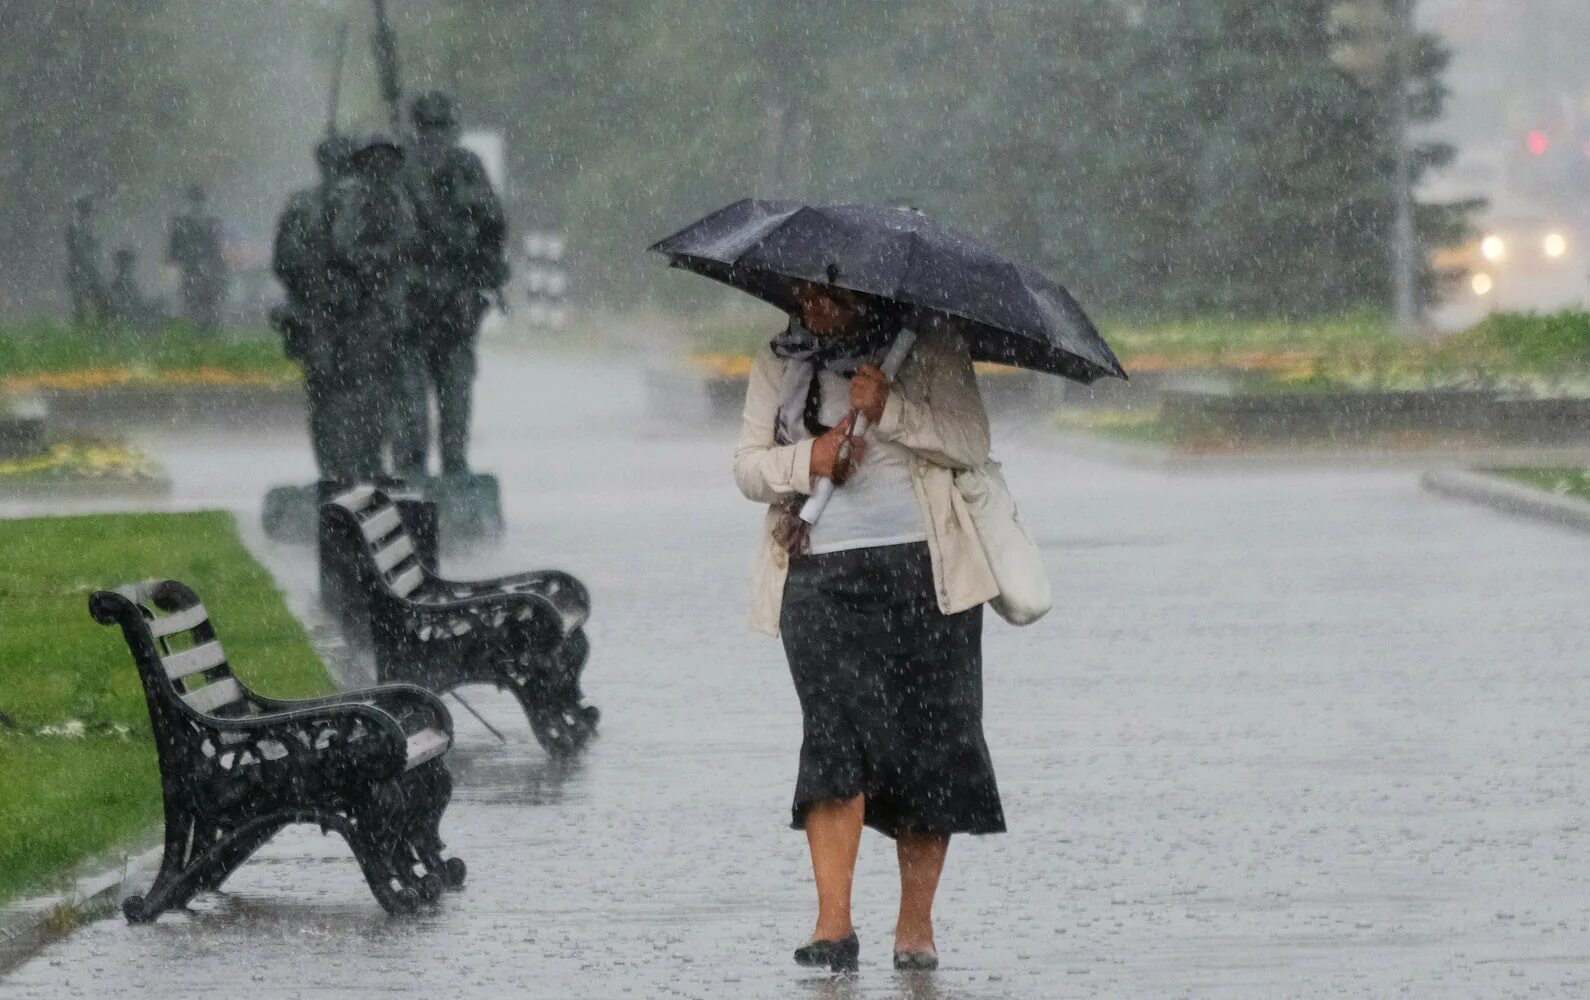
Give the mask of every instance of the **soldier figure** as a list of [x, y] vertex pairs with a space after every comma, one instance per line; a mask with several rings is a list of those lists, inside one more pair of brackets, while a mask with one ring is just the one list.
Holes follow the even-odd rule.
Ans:
[[309, 409], [309, 427], [313, 451], [322, 479], [344, 478], [348, 472], [342, 457], [349, 452], [336, 441], [344, 430], [336, 418], [335, 403], [330, 397], [337, 380], [338, 362], [336, 316], [356, 309], [356, 290], [350, 275], [332, 267], [331, 226], [332, 191], [336, 183], [349, 175], [353, 141], [340, 137], [329, 137], [318, 144], [314, 153], [321, 183], [291, 194], [277, 224], [272, 261], [273, 270], [288, 294], [286, 304], [271, 310], [271, 324], [283, 337], [285, 355], [303, 366]]
[[219, 219], [205, 211], [206, 193], [201, 185], [192, 185], [187, 192], [188, 212], [173, 217], [170, 224], [167, 260], [180, 268], [182, 276], [182, 292], [186, 318], [202, 333], [215, 333], [219, 328], [219, 309], [225, 297], [228, 280], [226, 265], [222, 253], [222, 233]]
[[72, 305], [74, 324], [80, 327], [101, 321], [105, 311], [105, 292], [99, 267], [99, 244], [93, 228], [93, 196], [83, 195], [73, 199], [71, 215], [66, 232], [67, 256], [67, 283]]
[[505, 255], [506, 223], [502, 206], [478, 157], [457, 145], [460, 124], [453, 100], [441, 92], [431, 92], [416, 98], [410, 109], [415, 135], [404, 174], [413, 199], [421, 234], [409, 300], [414, 313], [403, 353], [405, 386], [402, 428], [395, 457], [399, 475], [424, 477], [430, 441], [430, 396], [435, 393], [442, 474], [466, 474], [472, 386], [475, 372], [474, 344], [490, 291], [500, 289], [508, 277]]
[[121, 248], [114, 252], [114, 274], [106, 295], [106, 314], [111, 321], [120, 326], [148, 333], [157, 325], [157, 310], [154, 304], [146, 299], [139, 285], [137, 277], [137, 256], [131, 249]]
[[350, 156], [351, 173], [331, 188], [331, 268], [348, 280], [351, 293], [338, 303], [334, 318], [326, 398], [338, 429], [328, 478], [367, 482], [384, 474], [382, 448], [391, 440], [402, 381], [397, 350], [408, 328], [407, 293], [418, 229], [414, 210], [402, 181], [403, 150], [391, 139], [377, 133], [357, 143]]

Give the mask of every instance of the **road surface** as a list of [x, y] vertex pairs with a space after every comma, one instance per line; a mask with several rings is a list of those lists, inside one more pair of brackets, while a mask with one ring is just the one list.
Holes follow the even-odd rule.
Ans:
[[[1391, 996], [1529, 997], [1590, 995], [1590, 686], [1586, 686], [1590, 543], [1584, 537], [1421, 494], [1416, 469], [1167, 476], [1067, 455], [1032, 422], [1007, 422], [995, 436], [1014, 491], [1051, 561], [1058, 608], [1041, 624], [1021, 631], [988, 619], [986, 723], [1011, 833], [954, 841], [937, 914], [943, 968], [933, 977], [888, 970], [896, 882], [887, 841], [868, 833], [856, 884], [863, 972], [845, 980], [794, 968], [788, 954], [809, 932], [813, 906], [803, 838], [785, 827], [799, 740], [799, 714], [778, 643], [744, 631], [745, 574], [761, 513], [736, 494], [729, 473], [733, 431], [651, 409], [639, 366], [503, 354], [482, 365], [476, 465], [501, 476], [509, 533], [501, 545], [449, 560], [455, 573], [560, 565], [585, 578], [595, 597], [587, 695], [604, 710], [601, 739], [576, 763], [549, 762], [508, 699], [488, 690], [466, 692], [511, 739], [505, 748], [460, 710], [456, 796], [443, 831], [471, 868], [468, 887], [418, 919], [390, 920], [375, 906], [341, 840], [290, 830], [191, 911], [140, 928], [104, 919], [51, 946], [0, 982], [4, 997], [508, 997], [939, 998]], [[232, 506], [297, 606], [313, 619], [311, 550], [268, 545], [254, 525], [264, 488], [312, 475], [302, 433], [247, 438], [189, 435], [150, 442], [177, 482], [171, 506]]]

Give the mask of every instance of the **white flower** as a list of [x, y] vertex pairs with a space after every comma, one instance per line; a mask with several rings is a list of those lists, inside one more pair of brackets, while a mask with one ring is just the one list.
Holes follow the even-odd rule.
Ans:
[[41, 736], [49, 736], [73, 739], [82, 739], [86, 734], [86, 725], [80, 720], [73, 719], [63, 725], [57, 726], [52, 725], [43, 727], [37, 733]]

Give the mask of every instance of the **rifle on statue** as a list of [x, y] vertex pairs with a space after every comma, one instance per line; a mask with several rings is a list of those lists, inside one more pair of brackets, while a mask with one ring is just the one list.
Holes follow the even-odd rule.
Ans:
[[349, 24], [345, 18], [339, 25], [332, 73], [329, 86], [326, 134], [328, 138], [336, 138], [339, 132], [338, 125], [341, 86], [346, 53]]
[[396, 35], [388, 16], [386, 0], [374, 0], [376, 26], [373, 38], [373, 48], [378, 70], [381, 96], [388, 106], [390, 123], [395, 139], [401, 134], [402, 126], [401, 98], [402, 94], [399, 76]]

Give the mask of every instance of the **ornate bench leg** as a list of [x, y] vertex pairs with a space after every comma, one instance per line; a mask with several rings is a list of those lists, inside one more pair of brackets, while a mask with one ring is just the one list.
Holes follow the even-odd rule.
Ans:
[[446, 889], [456, 889], [462, 887], [468, 869], [460, 858], [443, 858], [445, 845], [440, 835], [440, 823], [451, 796], [452, 782], [450, 774], [438, 760], [425, 765], [411, 776], [411, 780], [422, 789], [420, 793], [424, 799], [424, 809], [415, 809], [416, 820], [409, 834], [418, 855], [427, 871], [438, 876]]
[[402, 915], [414, 912], [422, 901], [418, 892], [407, 884], [403, 878], [392, 838], [367, 831], [359, 819], [337, 825], [355, 856], [370, 888], [377, 901], [390, 915]]
[[142, 895], [129, 895], [122, 903], [123, 914], [130, 924], [152, 922], [166, 909], [172, 905], [173, 888], [181, 879], [188, 850], [190, 836], [194, 833], [195, 823], [191, 816], [181, 814], [168, 817], [164, 834], [164, 849], [160, 868], [148, 891]]
[[167, 824], [165, 849], [160, 870], [146, 895], [128, 897], [122, 904], [123, 914], [130, 923], [151, 922], [166, 910], [184, 907], [198, 891], [217, 889], [252, 853], [292, 818], [273, 814], [253, 819], [229, 831], [215, 831], [211, 818], [183, 816], [176, 822]]
[[594, 734], [600, 713], [594, 706], [581, 705], [580, 676], [589, 654], [589, 643], [582, 631], [577, 631], [548, 654], [521, 650], [503, 680], [520, 703], [537, 739], [548, 752], [556, 756], [567, 756], [578, 752]]
[[345, 834], [378, 901], [391, 913], [411, 912], [422, 903], [437, 901], [444, 888], [443, 874], [430, 868], [425, 855], [425, 829], [439, 824], [440, 808], [444, 808], [452, 785], [441, 768], [428, 768], [370, 789], [369, 797], [353, 806], [350, 826]]

